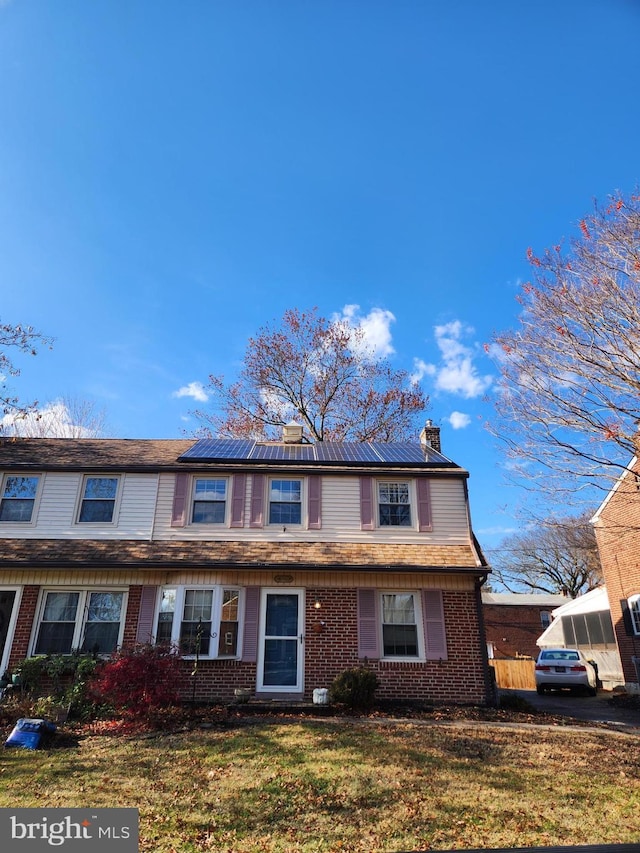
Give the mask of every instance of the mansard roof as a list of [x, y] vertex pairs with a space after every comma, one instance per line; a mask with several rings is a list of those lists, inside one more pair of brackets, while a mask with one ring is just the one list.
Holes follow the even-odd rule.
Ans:
[[486, 564], [480, 551], [470, 544], [464, 545], [305, 542], [183, 541], [42, 539], [0, 539], [0, 568], [79, 568], [112, 569], [132, 567], [151, 570], [162, 568], [178, 569], [182, 567], [211, 569], [220, 568], [332, 570], [333, 571], [354, 570], [451, 571], [486, 573]]

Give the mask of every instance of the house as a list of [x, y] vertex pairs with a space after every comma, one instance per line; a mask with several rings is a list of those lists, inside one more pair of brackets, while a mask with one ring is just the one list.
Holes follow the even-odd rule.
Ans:
[[588, 659], [594, 662], [597, 668], [599, 682], [604, 689], [610, 690], [624, 683], [621, 661], [616, 642], [606, 587], [601, 586], [573, 599], [566, 600], [562, 605], [553, 610], [551, 623], [538, 639], [536, 644], [541, 648], [576, 648], [582, 651]]
[[482, 599], [488, 654], [490, 659], [536, 658], [539, 650], [536, 643], [540, 635], [551, 623], [553, 610], [567, 601], [566, 596], [559, 594], [527, 593], [492, 593], [482, 591]]
[[610, 610], [620, 657], [625, 685], [630, 692], [640, 692], [640, 461], [638, 457], [634, 457], [608, 494], [592, 519], [610, 606]]
[[343, 669], [365, 663], [379, 675], [379, 697], [483, 704], [491, 695], [479, 592], [489, 570], [471, 527], [465, 470], [441, 454], [438, 428], [427, 426], [416, 443], [307, 443], [300, 427], [287, 426], [281, 441], [227, 440], [4, 439], [0, 441], [0, 652], [3, 672], [27, 656], [83, 649], [106, 655], [123, 645], [151, 642], [176, 643], [186, 657], [198, 660], [195, 698], [202, 701], [229, 701], [240, 687], [260, 697], [311, 698], [314, 688], [326, 688]]

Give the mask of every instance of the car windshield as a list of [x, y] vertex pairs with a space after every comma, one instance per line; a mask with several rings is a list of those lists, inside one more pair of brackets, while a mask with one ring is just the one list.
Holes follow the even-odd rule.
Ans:
[[562, 650], [551, 651], [543, 652], [541, 656], [542, 660], [572, 661], [579, 660], [579, 655], [576, 651]]

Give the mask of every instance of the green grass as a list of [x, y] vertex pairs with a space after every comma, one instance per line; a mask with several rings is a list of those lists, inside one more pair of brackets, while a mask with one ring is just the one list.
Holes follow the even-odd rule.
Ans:
[[140, 737], [85, 736], [74, 746], [43, 751], [4, 750], [0, 768], [0, 806], [124, 806], [140, 808], [140, 851], [191, 853], [195, 851], [279, 851], [357, 851], [376, 852], [474, 847], [531, 846], [634, 842], [640, 837], [640, 769], [637, 759], [639, 738], [592, 731], [528, 729], [513, 730], [470, 723], [456, 727], [400, 722], [331, 721], [261, 722], [230, 729], [210, 729]]

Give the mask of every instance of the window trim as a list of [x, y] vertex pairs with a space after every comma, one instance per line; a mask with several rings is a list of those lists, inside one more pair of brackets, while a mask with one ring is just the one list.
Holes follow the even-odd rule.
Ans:
[[[210, 645], [209, 654], [198, 654], [198, 660], [242, 660], [242, 648], [246, 593], [245, 587], [235, 584], [228, 584], [167, 584], [161, 585], [158, 589], [154, 613], [153, 630], [153, 641], [157, 642], [157, 635], [161, 603], [166, 590], [175, 590], [175, 607], [173, 614], [171, 631], [169, 643], [179, 649], [180, 643], [181, 627], [183, 622], [185, 601], [187, 591], [213, 591]], [[236, 650], [234, 655], [219, 655], [220, 626], [222, 621], [222, 607], [225, 590], [238, 590], [238, 626]], [[182, 653], [182, 657], [186, 659], [194, 659], [197, 655]]]
[[627, 600], [629, 610], [631, 625], [633, 632], [635, 636], [640, 636], [640, 593], [630, 596]]
[[[378, 589], [378, 623], [380, 660], [394, 662], [426, 662], [425, 638], [425, 630], [421, 592], [417, 590], [385, 589]], [[384, 649], [384, 625], [383, 616], [384, 612], [383, 599], [385, 595], [413, 595], [417, 646], [418, 651], [417, 655], [386, 655]]]
[[[267, 477], [266, 496], [266, 526], [273, 528], [287, 528], [292, 527], [298, 529], [303, 529], [308, 526], [307, 497], [306, 477], [302, 476], [287, 476], [275, 475]], [[298, 482], [300, 485], [300, 501], [285, 502], [300, 506], [300, 521], [296, 522], [271, 522], [271, 496], [272, 484], [275, 482]], [[284, 503], [275, 501], [273, 503]]]
[[[221, 476], [193, 474], [191, 478], [189, 497], [189, 526], [193, 526], [199, 529], [210, 527], [220, 528], [229, 526], [229, 519], [231, 499], [231, 478], [226, 475]], [[213, 503], [224, 503], [224, 519], [220, 522], [200, 522], [194, 521], [194, 512], [196, 500], [196, 491], [197, 481], [214, 481], [225, 482], [225, 494], [224, 501], [210, 501]]]
[[[375, 529], [387, 531], [416, 530], [418, 521], [417, 500], [415, 484], [415, 480], [411, 478], [399, 478], [383, 477], [381, 478], [376, 478], [374, 486], [374, 507], [375, 517], [374, 519]], [[394, 524], [382, 525], [380, 517], [380, 509], [381, 505], [380, 496], [380, 487], [386, 484], [406, 485], [408, 489], [408, 504], [410, 515], [410, 523], [406, 525], [392, 525]]]
[[[5, 499], [4, 495], [7, 479], [13, 477], [37, 478], [36, 494], [33, 500], [32, 512], [29, 521], [5, 520], [0, 520], [0, 525], [8, 525], [15, 524], [21, 527], [32, 526], [36, 525], [43, 485], [44, 475], [39, 472], [31, 472], [25, 473], [21, 472], [5, 471], [0, 480], [0, 505]], [[11, 498], [6, 498], [6, 500], [14, 500]]]
[[[75, 524], [83, 528], [89, 528], [94, 526], [103, 528], [117, 526], [124, 483], [125, 475], [117, 473], [88, 473], [83, 475], [81, 479], [75, 514]], [[116, 493], [112, 503], [114, 503], [112, 517], [110, 521], [81, 521], [80, 518], [85, 497], [86, 485], [90, 479], [116, 479]]]
[[[129, 586], [101, 586], [97, 587], [77, 586], [62, 587], [56, 586], [45, 586], [41, 588], [32, 629], [32, 634], [29, 644], [30, 656], [36, 655], [36, 648], [47, 599], [48, 593], [78, 593], [79, 597], [70, 652], [65, 654], [70, 654], [81, 646], [87, 622], [88, 606], [91, 594], [96, 593], [122, 593], [123, 597], [117, 641], [114, 651], [122, 647], [128, 604]], [[109, 657], [110, 653], [101, 653], [100, 657], [104, 658]], [[47, 652], [42, 652], [38, 654], [50, 654]]]

